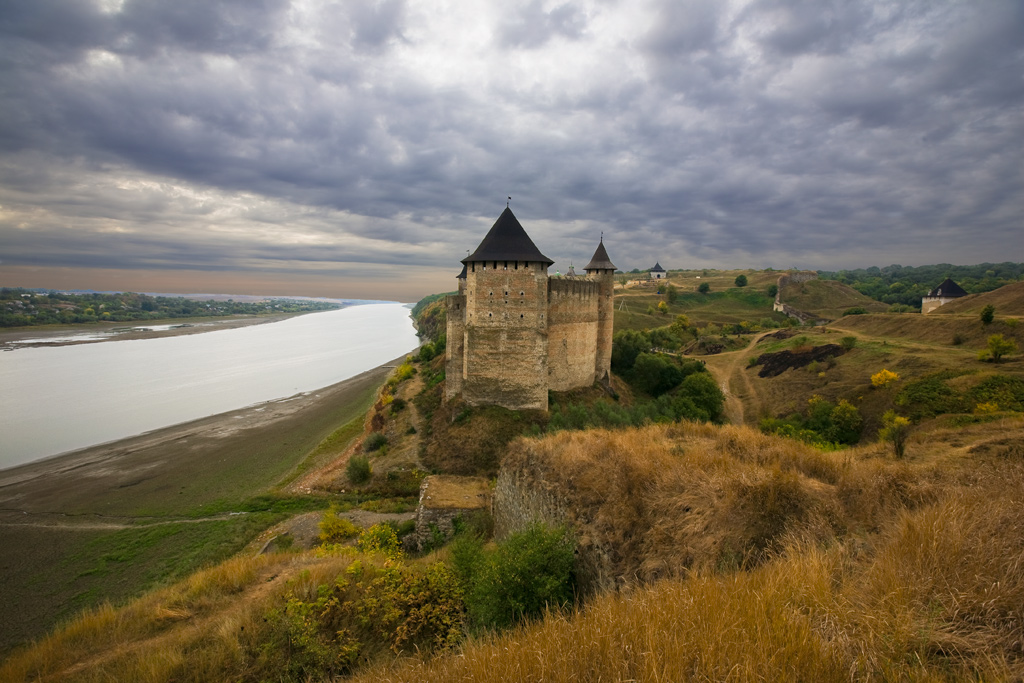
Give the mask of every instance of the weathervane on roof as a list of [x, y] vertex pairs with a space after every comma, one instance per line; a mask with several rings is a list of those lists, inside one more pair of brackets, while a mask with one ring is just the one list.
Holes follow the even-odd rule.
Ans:
[[508, 196], [507, 199], [508, 200], [507, 203], [506, 208], [509, 208], [509, 205], [511, 200], [511, 196]]

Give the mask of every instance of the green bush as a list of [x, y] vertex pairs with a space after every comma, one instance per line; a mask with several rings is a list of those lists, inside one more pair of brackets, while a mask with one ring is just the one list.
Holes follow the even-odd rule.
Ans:
[[846, 309], [843, 313], [844, 316], [855, 315], [861, 315], [869, 313], [865, 308], [860, 306], [857, 306]]
[[980, 313], [980, 318], [981, 322], [985, 325], [993, 323], [995, 310], [994, 306], [992, 304], [984, 306]]
[[366, 456], [358, 455], [352, 455], [350, 458], [346, 468], [346, 474], [350, 482], [357, 485], [369, 481], [372, 474], [372, 469], [369, 460]]
[[368, 453], [374, 452], [379, 450], [383, 447], [387, 445], [388, 441], [386, 435], [380, 432], [374, 432], [363, 442], [363, 450]]
[[319, 524], [319, 540], [325, 544], [336, 544], [348, 539], [356, 537], [360, 533], [361, 529], [349, 520], [338, 516], [336, 510], [332, 508], [325, 513]]
[[857, 337], [853, 336], [845, 336], [840, 339], [840, 343], [843, 349], [848, 351], [854, 349], [857, 343]]
[[380, 523], [372, 526], [362, 532], [359, 536], [357, 543], [359, 550], [366, 553], [378, 552], [393, 558], [401, 558], [401, 550], [396, 529], [388, 524]]
[[458, 567], [457, 572], [469, 587], [466, 596], [467, 611], [473, 625], [478, 628], [499, 630], [509, 628], [529, 619], [542, 616], [545, 608], [560, 608], [573, 601], [575, 589], [574, 563], [575, 539], [566, 527], [550, 528], [536, 523], [523, 532], [512, 535], [490, 552], [477, 550], [473, 541], [460, 541], [453, 550], [453, 561]]
[[735, 278], [734, 283], [736, 287], [743, 287], [747, 286], [748, 282], [748, 278], [744, 274], [740, 274]]

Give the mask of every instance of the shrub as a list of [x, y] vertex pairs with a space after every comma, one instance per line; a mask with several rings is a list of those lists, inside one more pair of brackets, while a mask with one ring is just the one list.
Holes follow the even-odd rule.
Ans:
[[352, 455], [346, 467], [346, 474], [350, 482], [357, 485], [369, 481], [372, 474], [372, 469], [369, 460], [366, 456], [358, 455]]
[[734, 283], [736, 287], [746, 287], [748, 283], [748, 280], [745, 274], [740, 274], [735, 278]]
[[387, 445], [388, 441], [386, 435], [381, 432], [374, 432], [364, 441], [363, 450], [368, 453], [374, 452], [379, 450], [383, 447]]
[[667, 314], [669, 309], [668, 304], [664, 301], [660, 301], [657, 307], [658, 311], [663, 315]]
[[392, 414], [398, 413], [405, 408], [407, 404], [406, 400], [399, 397], [395, 397], [391, 402], [391, 408]]
[[843, 313], [844, 316], [855, 315], [861, 315], [869, 313], [865, 308], [861, 306], [847, 308]]
[[778, 288], [777, 284], [771, 284], [767, 289], [767, 296], [771, 297], [773, 298], [777, 296], [778, 292]]
[[702, 294], [706, 294], [706, 293], [710, 292], [710, 287], [709, 283], [703, 282], [698, 287], [698, 292]]
[[361, 531], [359, 527], [346, 518], [338, 517], [336, 510], [332, 508], [325, 513], [318, 526], [319, 530], [318, 539], [324, 544], [330, 544], [339, 543], [345, 540], [356, 537]]
[[987, 341], [987, 350], [983, 352], [995, 363], [1000, 362], [1003, 356], [1013, 353], [1017, 351], [1017, 346], [1015, 341], [1011, 339], [1005, 339], [1002, 334], [996, 334], [990, 336]]
[[436, 353], [434, 346], [428, 342], [421, 346], [417, 355], [417, 360], [420, 362], [425, 362], [429, 361], [435, 357]]
[[362, 532], [359, 536], [357, 543], [359, 550], [366, 553], [378, 552], [395, 559], [402, 557], [401, 549], [396, 531], [391, 525], [381, 523], [372, 526]]
[[984, 306], [980, 313], [980, 318], [981, 322], [985, 325], [991, 324], [993, 322], [994, 318], [995, 309], [993, 305], [989, 304], [989, 305]]
[[953, 335], [951, 342], [953, 346], [958, 346], [964, 343], [965, 339], [959, 332]]
[[857, 342], [857, 338], [854, 336], [845, 336], [840, 339], [840, 343], [843, 349], [847, 351], [851, 350], [856, 347]]
[[892, 446], [894, 455], [898, 460], [904, 456], [907, 438], [910, 430], [910, 421], [903, 417], [897, 415], [894, 410], [888, 410], [883, 416], [882, 422], [883, 426], [879, 431], [879, 437], [882, 441], [890, 443]]
[[566, 527], [550, 528], [536, 523], [524, 531], [510, 536], [492, 552], [480, 556], [468, 571], [472, 585], [467, 595], [467, 609], [474, 625], [488, 629], [502, 629], [509, 628], [525, 620], [541, 616], [546, 608], [559, 608], [574, 600], [574, 568], [575, 540]]
[[884, 388], [899, 380], [900, 378], [898, 374], [883, 368], [881, 371], [872, 375], [871, 380], [872, 386], [876, 388]]

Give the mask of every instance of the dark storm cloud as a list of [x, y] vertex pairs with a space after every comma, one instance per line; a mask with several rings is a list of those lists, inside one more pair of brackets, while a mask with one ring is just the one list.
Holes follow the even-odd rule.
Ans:
[[466, 8], [388, 0], [335, 3], [294, 1], [33, 0], [4, 3], [0, 16], [0, 245], [5, 263], [142, 267], [277, 268], [323, 261], [450, 266], [477, 242], [512, 194], [513, 207], [544, 252], [560, 260], [588, 258], [602, 229], [617, 265], [646, 267], [660, 258], [673, 264], [833, 267], [909, 262], [1021, 259], [1019, 234], [1024, 208], [1024, 6], [1012, 1], [900, 3], [792, 0], [656, 2], [515, 2]]

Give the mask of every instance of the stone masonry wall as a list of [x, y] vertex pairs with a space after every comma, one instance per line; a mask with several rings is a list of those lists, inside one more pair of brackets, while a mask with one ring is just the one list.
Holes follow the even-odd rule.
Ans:
[[[504, 539], [509, 535], [523, 530], [533, 523], [541, 523], [551, 526], [567, 525], [576, 528], [576, 512], [564, 506], [564, 497], [559, 496], [552, 483], [545, 478], [542, 464], [531, 457], [524, 461], [516, 459], [516, 464], [510, 465], [507, 460], [499, 472], [493, 493], [492, 510], [496, 540]], [[618, 586], [609, 568], [612, 549], [601, 547], [588, 537], [578, 537], [577, 542], [576, 573], [579, 586], [584, 592], [595, 592], [614, 589]]]
[[548, 329], [548, 386], [552, 391], [565, 391], [573, 388], [589, 386], [594, 382], [595, 357], [597, 345], [599, 290], [598, 284], [588, 280], [571, 280], [549, 279], [548, 298], [549, 324]]
[[464, 361], [466, 297], [462, 295], [450, 295], [446, 298], [447, 312], [446, 351], [447, 355], [445, 377], [445, 398], [450, 399], [462, 391], [463, 367]]
[[547, 354], [548, 348], [547, 325], [547, 270], [539, 263], [489, 262], [485, 265], [478, 263], [470, 264], [466, 287], [466, 317], [463, 374], [463, 398], [469, 405], [499, 405], [511, 409], [547, 409]]
[[614, 270], [598, 270], [589, 274], [599, 286], [598, 319], [598, 325], [595, 367], [595, 378], [599, 380], [610, 378], [610, 367], [613, 343], [614, 323]]

